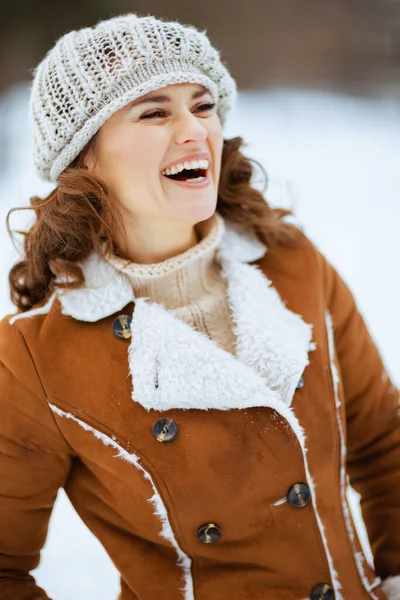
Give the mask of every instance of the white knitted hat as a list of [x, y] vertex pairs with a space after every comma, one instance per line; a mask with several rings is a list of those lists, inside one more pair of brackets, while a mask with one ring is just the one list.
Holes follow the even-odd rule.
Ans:
[[192, 26], [185, 26], [177, 22], [166, 22], [150, 16], [140, 17], [134, 14], [126, 14], [99, 23], [93, 27], [70, 32], [61, 37], [36, 68], [33, 79], [29, 106], [33, 132], [33, 146], [34, 162], [39, 176], [46, 180], [56, 182], [59, 175], [74, 159], [106, 120], [116, 111], [137, 98], [164, 86], [177, 83], [195, 83], [203, 85], [208, 89], [217, 105], [217, 112], [223, 125], [226, 117], [236, 98], [236, 84], [221, 61], [218, 51], [212, 47], [205, 32], [201, 32]]

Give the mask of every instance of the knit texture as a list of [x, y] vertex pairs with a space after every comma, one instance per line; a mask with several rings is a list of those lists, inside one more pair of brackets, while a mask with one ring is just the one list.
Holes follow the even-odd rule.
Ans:
[[56, 182], [59, 175], [74, 159], [106, 120], [115, 112], [133, 100], [150, 92], [168, 85], [180, 83], [195, 83], [205, 86], [210, 92], [217, 105], [217, 112], [223, 125], [235, 100], [237, 91], [235, 82], [221, 61], [219, 53], [211, 44], [206, 34], [191, 26], [182, 25], [178, 22], [166, 22], [150, 16], [139, 17], [133, 13], [99, 22], [96, 26], [69, 32], [61, 37], [36, 68], [32, 85], [29, 109], [33, 135], [33, 156], [35, 166], [40, 177], [46, 180]]
[[135, 297], [149, 297], [152, 301], [162, 304], [178, 318], [193, 328], [203, 333], [228, 352], [235, 355], [235, 337], [227, 297], [227, 282], [221, 275], [221, 268], [216, 256], [216, 251], [226, 228], [223, 219], [216, 211], [211, 218], [204, 222], [198, 230], [201, 237], [199, 243], [179, 255], [156, 264], [143, 264], [135, 263], [114, 255], [106, 256], [107, 260], [119, 271], [124, 273], [129, 279], [134, 289]]

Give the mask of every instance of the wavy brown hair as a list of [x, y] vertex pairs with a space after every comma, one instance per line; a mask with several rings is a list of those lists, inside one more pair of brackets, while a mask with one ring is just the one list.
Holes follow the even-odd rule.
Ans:
[[[83, 272], [77, 262], [86, 258], [95, 248], [102, 257], [106, 253], [119, 251], [112, 236], [116, 227], [125, 231], [121, 215], [114, 203], [109, 201], [107, 188], [100, 178], [89, 173], [85, 166], [85, 158], [92, 152], [95, 156], [96, 134], [71, 164], [59, 175], [57, 187], [44, 198], [32, 196], [28, 207], [15, 207], [8, 212], [6, 220], [8, 233], [13, 240], [13, 232], [10, 228], [9, 217], [16, 210], [35, 210], [36, 218], [29, 230], [14, 232], [23, 235], [24, 257], [11, 268], [9, 278], [11, 300], [20, 310], [25, 311], [45, 303], [56, 287], [69, 289], [82, 287], [85, 283]], [[264, 196], [268, 181], [266, 173], [257, 161], [248, 158], [240, 151], [245, 141], [240, 137], [224, 140], [217, 205], [217, 210], [225, 219], [235, 223], [241, 223], [252, 228], [261, 240], [269, 246], [279, 243], [291, 246], [300, 242], [300, 231], [284, 219], [293, 213], [289, 210], [270, 207]], [[260, 191], [251, 185], [254, 172], [254, 165], [258, 165], [264, 180], [264, 189]], [[68, 277], [66, 282], [56, 282], [56, 278], [63, 273]]]

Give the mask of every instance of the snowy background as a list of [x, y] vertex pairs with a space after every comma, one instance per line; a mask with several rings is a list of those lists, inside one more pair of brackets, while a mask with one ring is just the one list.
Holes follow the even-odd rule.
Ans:
[[[226, 136], [242, 135], [248, 143], [245, 153], [261, 162], [268, 172], [270, 181], [267, 196], [271, 204], [292, 207], [305, 231], [335, 266], [350, 286], [395, 384], [400, 385], [400, 320], [397, 308], [400, 297], [399, 267], [400, 185], [400, 101], [385, 99], [366, 100], [325, 93], [295, 91], [282, 89], [271, 92], [241, 93], [236, 110], [228, 124]], [[80, 521], [64, 494], [59, 492], [40, 566], [34, 573], [38, 582], [54, 600], [116, 600], [119, 589], [119, 577], [109, 558], [92, 534]], [[5, 217], [12, 206], [27, 206], [29, 196], [47, 194], [52, 186], [36, 178], [30, 158], [29, 131], [27, 120], [28, 88], [18, 85], [0, 99], [0, 225], [1, 229], [0, 290], [0, 317], [15, 310], [9, 299], [8, 271], [18, 257], [6, 231]], [[31, 210], [11, 215], [11, 228], [24, 230], [32, 220]], [[361, 519], [356, 520], [369, 554]], [[353, 510], [357, 514], [357, 500], [352, 497]]]

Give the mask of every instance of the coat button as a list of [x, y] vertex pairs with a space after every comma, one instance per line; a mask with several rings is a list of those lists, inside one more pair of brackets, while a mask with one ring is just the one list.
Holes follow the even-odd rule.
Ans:
[[335, 597], [334, 592], [331, 586], [327, 584], [320, 584], [316, 586], [312, 589], [311, 596], [311, 600], [334, 600]]
[[178, 433], [178, 428], [176, 424], [172, 419], [166, 418], [160, 418], [154, 423], [153, 428], [153, 434], [156, 440], [160, 442], [165, 442], [165, 443], [173, 441], [176, 437]]
[[198, 529], [197, 536], [200, 541], [204, 543], [213, 543], [219, 540], [222, 534], [221, 530], [217, 524], [213, 523], [208, 523], [203, 525]]
[[301, 483], [295, 483], [290, 489], [288, 493], [288, 501], [292, 506], [297, 508], [301, 508], [305, 506], [309, 503], [311, 496], [310, 490], [307, 484]]
[[131, 338], [132, 333], [130, 327], [132, 319], [130, 315], [123, 314], [115, 318], [112, 324], [112, 329], [115, 336], [121, 339], [127, 339]]
[[304, 385], [304, 379], [305, 378], [301, 377], [298, 382], [296, 386], [296, 390], [297, 390], [301, 389]]

